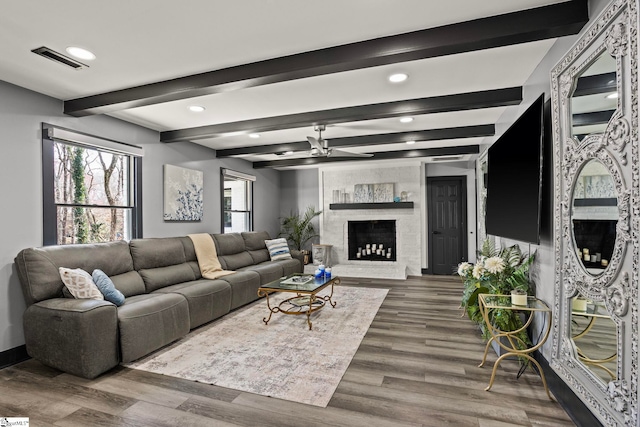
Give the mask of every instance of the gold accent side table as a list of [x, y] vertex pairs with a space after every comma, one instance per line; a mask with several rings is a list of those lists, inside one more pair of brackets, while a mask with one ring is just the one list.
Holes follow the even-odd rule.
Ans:
[[[540, 364], [529, 354], [541, 348], [549, 336], [552, 320], [551, 310], [545, 302], [533, 296], [527, 296], [527, 306], [512, 305], [510, 295], [479, 294], [479, 307], [487, 329], [492, 336], [487, 343], [482, 361], [478, 367], [484, 366], [492, 340], [499, 344], [506, 352], [499, 357], [494, 364], [489, 384], [484, 390], [490, 391], [495, 379], [497, 369], [502, 360], [510, 356], [527, 359], [536, 366], [549, 399], [553, 400], [548, 388], [545, 376]], [[489, 321], [489, 311], [497, 309], [518, 311], [527, 313], [527, 318], [522, 327], [514, 331], [502, 331]], [[538, 343], [530, 347], [520, 348], [524, 343], [516, 334], [526, 330], [532, 322], [535, 313], [542, 313], [546, 324], [543, 335]]]

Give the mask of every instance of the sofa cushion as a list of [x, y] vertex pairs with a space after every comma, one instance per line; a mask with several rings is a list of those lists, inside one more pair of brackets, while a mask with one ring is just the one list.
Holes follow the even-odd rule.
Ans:
[[115, 288], [115, 286], [111, 279], [103, 272], [99, 269], [95, 269], [92, 273], [92, 277], [95, 284], [98, 288], [104, 297], [104, 299], [116, 305], [117, 306], [121, 306], [124, 302], [125, 298], [123, 294]]
[[168, 286], [185, 282], [196, 280], [196, 277], [191, 267], [186, 263], [176, 265], [140, 270], [139, 273], [145, 284], [146, 292], [152, 292], [158, 289]]
[[97, 268], [103, 271], [111, 277], [128, 272], [133, 271], [133, 263], [128, 243], [123, 241], [105, 243], [51, 246], [39, 248], [23, 249], [15, 258], [18, 274], [27, 305], [47, 299], [61, 297], [63, 284], [58, 271], [58, 267], [73, 268], [80, 268], [86, 271], [92, 271]]
[[104, 296], [94, 282], [91, 275], [82, 269], [72, 269], [60, 267], [59, 272], [61, 279], [66, 287], [73, 296], [74, 298], [83, 299], [87, 299], [104, 300]]
[[192, 329], [222, 316], [230, 311], [231, 299], [231, 287], [228, 282], [221, 280], [215, 280], [201, 279], [199, 280], [187, 282], [165, 287], [153, 292], [156, 293], [176, 293], [185, 297], [189, 305], [190, 327]]
[[245, 270], [247, 271], [239, 271], [233, 274], [225, 276], [219, 279], [225, 281], [230, 284], [231, 292], [231, 302], [230, 309], [232, 310], [255, 300], [258, 299], [257, 291], [261, 284], [261, 277], [256, 271]]
[[267, 283], [271, 282], [283, 277], [284, 270], [282, 266], [274, 262], [269, 261], [256, 265], [252, 265], [239, 269], [239, 271], [254, 271], [260, 275], [260, 283], [263, 285]]
[[231, 255], [246, 252], [245, 243], [240, 233], [228, 233], [226, 234], [212, 234], [212, 237], [216, 245], [216, 250], [219, 257], [222, 256]]
[[289, 251], [289, 247], [286, 238], [277, 238], [279, 239], [267, 240], [266, 239], [265, 243], [269, 252], [270, 260], [274, 261], [286, 259], [291, 259], [291, 255]]
[[118, 325], [122, 362], [126, 363], [133, 361], [158, 349], [186, 335], [189, 331], [189, 310], [187, 301], [183, 296], [176, 293], [155, 293], [132, 296], [126, 299], [124, 304], [117, 309]]
[[126, 297], [142, 294], [146, 293], [145, 285], [143, 280], [137, 271], [130, 271], [122, 274], [110, 276], [110, 278], [114, 284], [117, 289]]
[[245, 243], [245, 248], [252, 258], [254, 264], [256, 264], [270, 260], [269, 253], [265, 244], [265, 241], [271, 239], [267, 231], [258, 231], [256, 232], [242, 232], [241, 235]]
[[244, 240], [239, 233], [230, 233], [226, 234], [212, 234], [219, 260], [223, 269], [234, 271], [247, 266], [254, 264], [254, 262], [251, 256], [245, 249], [245, 245]]
[[186, 263], [186, 260], [183, 243], [179, 238], [148, 238], [146, 239], [135, 239], [130, 242], [131, 255], [133, 260], [134, 266], [136, 271]]
[[196, 279], [202, 278], [193, 242], [190, 237], [177, 237], [181, 242], [183, 246], [186, 261], [194, 272]]
[[298, 259], [294, 258], [286, 259], [275, 261], [273, 261], [283, 268], [283, 276], [287, 276], [294, 273], [303, 273], [302, 263]]

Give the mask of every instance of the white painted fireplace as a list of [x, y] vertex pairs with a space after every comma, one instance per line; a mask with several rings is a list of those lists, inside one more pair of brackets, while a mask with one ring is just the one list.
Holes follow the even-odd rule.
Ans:
[[[421, 238], [424, 228], [421, 212], [422, 207], [421, 186], [422, 179], [420, 162], [406, 162], [394, 167], [384, 166], [370, 162], [363, 162], [349, 166], [344, 165], [321, 168], [319, 179], [322, 214], [320, 218], [320, 243], [332, 245], [332, 267], [335, 274], [345, 277], [358, 277], [404, 279], [409, 275], [421, 275]], [[395, 261], [367, 260], [349, 259], [348, 228], [348, 221], [370, 221], [373, 220], [395, 220], [396, 245]], [[345, 209], [331, 209], [334, 189], [347, 194], [346, 200], [354, 202], [354, 185], [359, 184], [390, 184], [394, 185], [394, 196], [398, 197], [405, 191], [409, 201], [413, 202], [413, 206], [409, 208], [384, 208], [380, 209], [375, 205], [366, 209], [358, 209], [358, 205]]]

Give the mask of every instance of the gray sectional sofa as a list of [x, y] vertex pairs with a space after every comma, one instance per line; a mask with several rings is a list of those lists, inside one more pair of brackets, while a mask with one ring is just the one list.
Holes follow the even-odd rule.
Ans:
[[[271, 239], [267, 232], [212, 234], [222, 269], [237, 271], [215, 280], [202, 278], [191, 239], [187, 237], [141, 239], [97, 244], [54, 246], [23, 249], [15, 260], [27, 307], [23, 319], [26, 347], [29, 355], [44, 364], [81, 377], [94, 378], [119, 364], [134, 361], [184, 336], [191, 330], [220, 317], [234, 309], [257, 299], [257, 290], [260, 285], [303, 270], [302, 255], [292, 251], [293, 259], [271, 261], [264, 241]], [[107, 301], [76, 299], [65, 293], [58, 267], [80, 268], [90, 273], [95, 269], [103, 270], [127, 299], [119, 308]]]

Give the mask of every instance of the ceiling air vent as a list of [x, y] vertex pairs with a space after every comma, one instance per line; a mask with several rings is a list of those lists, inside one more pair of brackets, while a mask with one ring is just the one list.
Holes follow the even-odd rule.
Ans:
[[49, 48], [43, 46], [32, 50], [32, 52], [46, 58], [61, 64], [72, 68], [78, 70], [84, 68], [88, 68], [88, 65], [82, 63], [68, 57]]
[[434, 162], [454, 161], [462, 159], [462, 156], [442, 156], [440, 157], [435, 157], [431, 160]]

